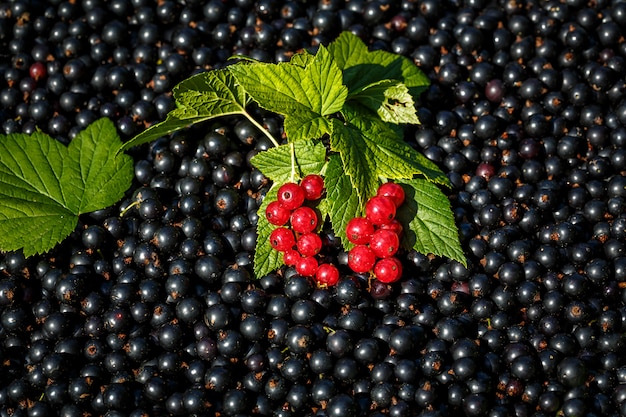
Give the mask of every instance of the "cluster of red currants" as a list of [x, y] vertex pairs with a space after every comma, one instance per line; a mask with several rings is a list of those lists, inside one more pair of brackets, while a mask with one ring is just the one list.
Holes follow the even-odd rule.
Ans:
[[406, 198], [403, 188], [399, 184], [388, 182], [381, 185], [377, 191], [377, 195], [369, 199], [365, 206], [365, 217], [358, 217], [350, 220], [345, 228], [348, 240], [356, 245], [348, 252], [348, 265], [355, 273], [364, 273], [372, 271], [374, 276], [381, 282], [390, 283], [397, 281], [402, 276], [402, 265], [399, 259], [394, 256], [399, 249], [402, 226], [395, 217], [397, 208], [401, 206]]
[[316, 210], [308, 205], [304, 205], [305, 201], [314, 202], [320, 199], [324, 191], [324, 181], [321, 176], [312, 174], [304, 177], [299, 184], [291, 182], [283, 184], [278, 191], [278, 198], [267, 206], [265, 214], [269, 223], [278, 227], [270, 234], [270, 244], [276, 250], [283, 253], [283, 261], [286, 265], [295, 267], [297, 273], [303, 276], [314, 277], [318, 283], [328, 285], [336, 285], [340, 275], [337, 267], [329, 263], [320, 263], [316, 257], [322, 249], [323, 243], [321, 238], [316, 231], [320, 219]]

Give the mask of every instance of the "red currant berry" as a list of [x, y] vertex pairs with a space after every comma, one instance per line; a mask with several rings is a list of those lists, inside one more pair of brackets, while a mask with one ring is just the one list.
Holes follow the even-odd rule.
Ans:
[[353, 243], [359, 245], [368, 244], [372, 235], [375, 231], [374, 226], [369, 220], [363, 217], [357, 217], [350, 220], [346, 226], [346, 232], [348, 240]]
[[394, 255], [398, 250], [400, 242], [397, 234], [391, 230], [379, 229], [372, 236], [369, 246], [378, 258], [388, 258]]
[[310, 232], [304, 234], [298, 238], [297, 243], [297, 248], [299, 253], [303, 256], [308, 257], [317, 255], [321, 251], [322, 247], [322, 241], [319, 235], [315, 233]]
[[304, 189], [297, 184], [290, 182], [284, 184], [279, 188], [278, 193], [278, 200], [282, 206], [289, 210], [294, 210], [302, 205], [304, 201], [305, 197], [305, 193]]
[[378, 261], [374, 267], [374, 274], [378, 280], [384, 283], [392, 283], [400, 279], [402, 272], [402, 265], [400, 261], [394, 257], [383, 259]]
[[376, 261], [376, 257], [373, 251], [368, 247], [364, 245], [359, 245], [354, 247], [349, 251], [348, 256], [348, 265], [354, 272], [359, 273], [364, 273], [370, 271], [373, 267]]
[[338, 269], [334, 265], [325, 263], [320, 265], [319, 265], [318, 269], [316, 273], [316, 281], [321, 284], [325, 284], [326, 285], [331, 286], [335, 285], [338, 281], [340, 276]]
[[269, 223], [276, 226], [282, 226], [286, 224], [290, 217], [291, 211], [282, 206], [278, 201], [274, 201], [269, 203], [265, 210], [266, 217]]
[[291, 217], [291, 225], [293, 230], [298, 233], [307, 233], [313, 231], [317, 226], [318, 222], [318, 218], [317, 214], [315, 210], [307, 206], [303, 206], [298, 208], [292, 212]]
[[390, 223], [395, 217], [396, 211], [396, 207], [393, 201], [387, 197], [379, 196], [374, 196], [366, 202], [365, 208], [366, 218], [372, 222], [376, 226], [378, 226]]
[[297, 262], [300, 258], [301, 257], [297, 250], [289, 249], [283, 253], [283, 263], [288, 266], [295, 266]]
[[401, 223], [396, 219], [395, 219], [390, 222], [390, 223], [383, 225], [381, 225], [379, 229], [390, 230], [397, 234], [400, 239], [403, 231], [403, 227]]
[[378, 188], [377, 192], [377, 196], [381, 196], [389, 198], [394, 202], [396, 208], [401, 206], [405, 199], [405, 194], [404, 190], [401, 185], [392, 182], [388, 182], [383, 184]]
[[296, 263], [295, 267], [298, 274], [303, 276], [310, 277], [314, 276], [318, 269], [318, 261], [313, 257], [301, 257]]
[[305, 200], [315, 200], [320, 199], [322, 195], [324, 190], [324, 182], [323, 178], [319, 175], [311, 174], [304, 177], [301, 181], [300, 186], [304, 189], [305, 193]]
[[283, 252], [293, 248], [296, 242], [293, 233], [289, 228], [279, 227], [273, 231], [270, 235], [270, 243], [273, 248], [278, 251]]

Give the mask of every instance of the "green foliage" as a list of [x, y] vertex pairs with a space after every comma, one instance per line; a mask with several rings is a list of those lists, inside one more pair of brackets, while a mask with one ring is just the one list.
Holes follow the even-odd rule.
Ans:
[[0, 248], [5, 251], [23, 249], [25, 256], [46, 252], [70, 234], [76, 226], [79, 215], [107, 207], [118, 201], [130, 186], [133, 175], [133, 161], [129, 156], [117, 153], [122, 144], [111, 121], [104, 118], [93, 123], [75, 137], [67, 147], [49, 136], [38, 132], [32, 135], [14, 134], [0, 137]]
[[356, 190], [353, 186], [350, 178], [344, 170], [343, 163], [339, 155], [335, 154], [330, 157], [325, 174], [326, 195], [323, 207], [327, 212], [336, 235], [340, 238], [345, 248], [349, 249], [353, 246], [348, 240], [346, 234], [346, 224], [353, 218], [362, 215], [363, 208]]
[[[260, 207], [254, 269], [257, 277], [267, 274], [282, 264], [281, 255], [270, 247], [269, 236], [273, 229], [265, 217], [265, 207], [276, 199], [278, 187], [288, 181], [297, 181], [307, 174], [325, 175], [326, 195], [317, 206], [324, 219], [328, 218], [345, 248], [351, 247], [345, 235], [345, 226], [351, 218], [362, 215], [364, 204], [382, 182], [393, 180], [403, 184], [408, 200], [398, 216], [405, 229], [404, 245], [419, 251], [449, 257], [465, 263], [449, 202], [437, 185], [449, 186], [448, 179], [438, 167], [404, 142], [402, 123], [419, 123], [413, 99], [428, 86], [428, 78], [407, 58], [383, 51], [370, 52], [358, 36], [345, 32], [327, 47], [320, 45], [315, 55], [303, 50], [286, 63], [270, 64], [243, 59], [224, 69], [197, 74], [178, 84], [172, 91], [176, 106], [163, 121], [152, 126], [126, 143], [121, 143], [112, 123], [106, 119], [98, 120], [81, 133], [66, 147], [45, 134], [15, 134], [0, 138], [0, 249], [5, 250], [23, 249], [26, 256], [47, 251], [73, 231], [81, 214], [107, 207], [119, 200], [130, 185], [133, 173], [132, 159], [122, 152], [128, 149], [204, 121], [223, 116], [240, 115], [249, 119], [276, 146], [257, 155], [250, 161], [273, 182]], [[252, 117], [247, 108], [251, 102], [266, 110], [283, 116], [287, 143], [282, 145]]]
[[369, 117], [367, 113], [358, 110], [362, 108], [355, 105], [346, 107], [343, 111], [345, 122], [334, 118], [335, 130], [330, 139], [331, 149], [340, 153], [344, 167], [359, 195], [363, 204], [370, 197], [375, 194], [380, 183], [379, 178], [383, 177], [389, 179], [409, 179], [418, 174], [422, 175], [431, 181], [447, 185], [449, 180], [433, 163], [412, 148], [402, 140], [402, 131], [398, 126], [386, 123], [379, 119]]
[[376, 85], [382, 80], [395, 80], [405, 85], [413, 97], [419, 96], [427, 87], [430, 83], [425, 74], [421, 71], [407, 58], [384, 51], [376, 51], [370, 52], [365, 44], [356, 36], [349, 32], [343, 32], [336, 40], [329, 45], [328, 49], [337, 65], [343, 72], [343, 81], [349, 91], [349, 99], [371, 85]]
[[273, 64], [257, 63], [233, 65], [230, 70], [240, 85], [262, 108], [285, 116], [284, 127], [288, 140], [295, 141], [321, 137], [332, 132], [332, 122], [326, 117], [340, 111], [349, 92], [342, 82], [342, 74], [325, 47], [320, 46], [318, 53], [311, 59], [304, 61], [303, 66], [286, 63]]
[[[264, 175], [275, 183], [281, 184], [290, 181], [298, 181], [304, 176], [310, 174], [319, 174], [322, 170], [326, 162], [326, 150], [323, 144], [318, 141], [306, 140], [295, 143], [283, 145], [269, 149], [254, 156], [251, 160], [252, 164], [261, 171]], [[295, 158], [292, 158], [292, 145]]]
[[406, 85], [396, 80], [383, 80], [377, 83], [370, 84], [358, 93], [352, 96], [352, 100], [376, 112], [382, 121], [398, 124], [405, 123], [419, 124], [419, 120], [415, 112], [413, 99]]
[[[306, 174], [313, 173], [324, 175], [327, 193], [318, 207], [324, 218], [328, 218], [345, 248], [351, 246], [345, 237], [345, 225], [350, 218], [362, 214], [364, 204], [382, 182], [393, 180], [402, 183], [410, 198], [400, 217], [406, 232], [404, 244], [421, 252], [447, 256], [465, 264], [449, 202], [437, 185], [449, 186], [449, 180], [437, 166], [404, 142], [402, 123], [419, 123], [413, 99], [429, 85], [428, 79], [409, 59], [384, 51], [370, 52], [365, 44], [353, 34], [345, 32], [327, 47], [320, 46], [315, 54], [304, 51], [293, 56], [289, 63], [269, 64], [244, 59], [229, 66], [225, 69], [196, 75], [178, 85], [173, 91], [177, 108], [168, 114], [166, 120], [150, 128], [127, 143], [123, 149], [145, 142], [205, 120], [225, 115], [240, 114], [257, 126], [277, 146], [255, 156], [251, 162], [275, 184], [267, 194], [259, 211], [258, 236], [255, 257], [255, 274], [260, 277], [278, 267], [282, 262], [278, 253], [272, 250], [268, 240], [272, 227], [265, 218], [265, 206], [276, 199], [276, 186], [288, 181], [296, 181]], [[264, 109], [283, 116], [287, 144], [281, 145], [245, 110], [250, 101]]]
[[416, 178], [409, 180], [398, 181], [404, 188], [406, 197], [405, 204], [398, 210], [397, 219], [403, 224], [409, 224], [403, 235], [403, 245], [425, 254], [431, 253], [436, 255], [443, 256], [460, 261], [465, 264], [465, 257], [458, 238], [458, 233], [448, 199], [438, 187], [432, 183], [420, 178]]
[[203, 122], [217, 117], [238, 114], [247, 115], [245, 108], [249, 101], [244, 89], [239, 86], [229, 70], [215, 70], [197, 74], [179, 83], [172, 91], [176, 104], [176, 108], [167, 114], [166, 120], [151, 126], [124, 144], [120, 150], [124, 151], [138, 145], [149, 142], [166, 135], [188, 127], [193, 124]]

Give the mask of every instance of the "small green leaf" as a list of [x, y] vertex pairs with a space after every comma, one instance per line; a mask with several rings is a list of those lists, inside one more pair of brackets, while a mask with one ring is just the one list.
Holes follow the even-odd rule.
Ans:
[[254, 257], [254, 274], [258, 279], [280, 268], [283, 264], [282, 254], [272, 248], [269, 238], [272, 232], [277, 227], [270, 224], [267, 219], [265, 213], [266, 208], [269, 203], [277, 200], [278, 189], [278, 185], [274, 184], [268, 191], [264, 198], [262, 203], [257, 211], [258, 215], [257, 232], [257, 240]]
[[415, 98], [424, 91], [430, 83], [428, 78], [415, 64], [405, 57], [381, 50], [370, 52], [365, 44], [355, 35], [349, 32], [343, 32], [336, 40], [329, 44], [328, 49], [339, 67], [344, 73], [343, 83], [348, 87], [351, 95], [363, 89], [367, 86], [383, 80], [390, 79], [400, 81], [406, 85], [411, 95]]
[[399, 126], [386, 123], [376, 118], [369, 117], [355, 106], [346, 106], [343, 112], [345, 116], [345, 122], [334, 119], [333, 133], [330, 139], [331, 149], [340, 153], [345, 171], [351, 178], [352, 182], [363, 202], [376, 193], [380, 177], [391, 179], [409, 179], [418, 174], [433, 182], [444, 185], [449, 185], [449, 181], [443, 172], [433, 163], [403, 141]]
[[423, 179], [415, 178], [415, 179], [398, 181], [404, 187], [406, 198], [405, 203], [400, 208], [397, 214], [397, 218], [404, 226], [408, 225], [403, 234], [403, 245], [408, 248], [412, 248], [421, 253], [442, 256], [458, 261], [465, 265], [467, 261], [460, 245], [458, 232], [450, 206], [449, 200], [437, 186]]
[[[183, 81], [173, 88], [173, 94], [177, 108], [168, 113], [166, 120], [153, 125], [130, 140], [123, 145], [122, 151], [141, 144], [153, 141], [158, 138], [188, 127], [193, 124], [203, 122], [221, 116], [237, 114], [245, 114], [245, 108], [249, 99], [244, 90], [236, 82], [228, 69], [199, 73]], [[232, 66], [244, 65], [236, 64]]]
[[351, 179], [345, 173], [341, 159], [338, 154], [332, 154], [329, 159], [325, 174], [326, 197], [320, 203], [322, 213], [328, 212], [331, 223], [336, 236], [340, 238], [345, 249], [349, 249], [353, 246], [347, 238], [345, 229], [348, 222], [353, 218], [362, 215], [362, 206], [360, 203], [359, 196], [352, 184]]
[[242, 61], [248, 61], [254, 63], [263, 62], [251, 56], [250, 56], [242, 54], [235, 54], [226, 59], [228, 60], [226, 61], [236, 61], [235, 63]]
[[332, 124], [325, 116], [332, 115], [341, 109], [347, 96], [348, 90], [342, 83], [342, 73], [324, 46], [320, 47], [314, 58], [297, 58], [295, 63], [235, 65], [228, 67], [234, 76], [247, 93], [263, 108], [285, 116], [285, 133], [290, 141], [317, 138], [331, 133]]
[[325, 195], [319, 202], [316, 207], [320, 214], [320, 220], [321, 218], [320, 224], [322, 224], [327, 220], [325, 219], [329, 218], [331, 208], [331, 204], [328, 199]]
[[78, 134], [67, 148], [48, 135], [37, 132], [30, 136], [23, 134], [13, 134], [0, 138], [0, 249], [5, 250], [23, 249], [25, 256], [46, 252], [70, 234], [76, 226], [79, 215], [107, 207], [118, 201], [131, 184], [133, 173], [133, 160], [127, 155], [117, 153], [122, 144], [111, 121], [107, 119], [100, 119]]
[[[264, 175], [275, 183], [282, 184], [291, 180], [292, 163], [291, 158], [291, 144], [286, 144], [263, 151], [254, 156], [251, 160], [252, 164], [261, 171]], [[295, 154], [296, 163], [294, 180], [299, 180], [304, 176], [310, 174], [319, 174], [326, 163], [326, 150], [323, 144], [319, 141], [306, 140], [293, 143]]]
[[398, 124], [404, 123], [419, 124], [420, 122], [416, 114], [413, 98], [404, 84], [398, 81], [392, 80], [384, 80], [367, 86], [362, 90], [353, 96], [352, 98], [371, 110], [376, 112], [382, 121]]
[[306, 50], [302, 50], [304, 51], [297, 53], [292, 56], [289, 62], [290, 64], [299, 66], [304, 68], [305, 67], [314, 60], [315, 56], [310, 53]]

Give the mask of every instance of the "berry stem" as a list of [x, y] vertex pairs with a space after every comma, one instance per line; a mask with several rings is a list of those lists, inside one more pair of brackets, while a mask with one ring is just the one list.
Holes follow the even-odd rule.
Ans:
[[270, 140], [275, 147], [278, 147], [279, 145], [278, 141], [273, 137], [267, 129], [266, 129], [258, 122], [246, 111], [244, 109], [243, 114], [243, 115], [255, 126]]
[[135, 207], [139, 205], [139, 201], [134, 201], [122, 210], [121, 211], [119, 216], [120, 218], [125, 216], [128, 211]]
[[293, 142], [290, 142], [291, 163], [291, 167], [290, 180], [292, 182], [294, 182], [295, 178], [295, 146]]

